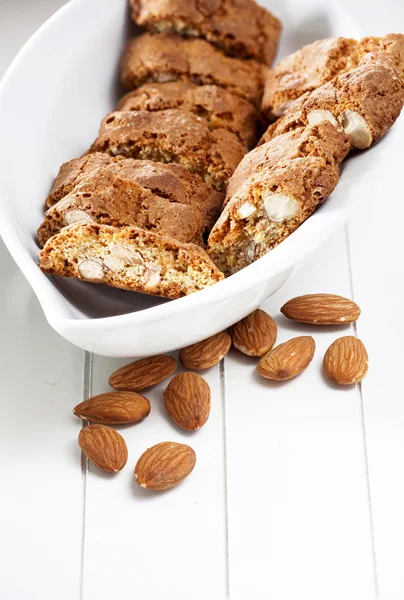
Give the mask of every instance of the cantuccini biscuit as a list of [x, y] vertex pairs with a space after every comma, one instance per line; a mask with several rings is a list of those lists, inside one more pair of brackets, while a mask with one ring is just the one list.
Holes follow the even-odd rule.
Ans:
[[251, 59], [245, 60], [229, 57], [203, 39], [188, 39], [172, 34], [155, 34], [145, 33], [130, 40], [125, 51], [121, 66], [121, 73], [122, 81], [126, 88], [130, 90], [149, 82], [165, 82], [183, 80], [188, 80], [199, 85], [218, 85], [258, 106], [262, 97], [264, 81], [268, 70], [263, 64]]
[[87, 193], [97, 193], [108, 185], [109, 177], [116, 177], [129, 182], [134, 182], [147, 189], [156, 196], [172, 202], [190, 206], [198, 210], [201, 214], [205, 229], [209, 231], [218, 217], [223, 202], [224, 194], [215, 190], [204, 182], [198, 175], [189, 173], [185, 168], [177, 164], [166, 164], [143, 160], [127, 159], [123, 157], [115, 157], [102, 153], [93, 153], [70, 161], [62, 165], [48, 200], [48, 206], [52, 206], [73, 191]]
[[247, 151], [235, 135], [226, 130], [220, 129], [210, 131], [206, 121], [202, 118], [184, 111], [172, 109], [151, 113], [147, 111], [129, 111], [112, 113], [106, 116], [101, 125], [99, 135], [89, 152], [104, 152], [114, 156], [122, 155], [128, 158], [147, 159], [162, 163], [177, 162], [193, 173], [199, 174], [204, 181], [218, 190], [223, 190], [228, 180]]
[[133, 18], [136, 23], [151, 30], [161, 32], [173, 32], [192, 37], [202, 37], [223, 49], [227, 54], [244, 58], [252, 57], [271, 66], [275, 56], [282, 27], [280, 21], [267, 10], [252, 0], [130, 0]]
[[129, 182], [114, 176], [114, 181], [97, 192], [73, 192], [65, 197], [46, 212], [44, 220], [38, 231], [38, 239], [42, 247], [48, 239], [59, 232], [63, 227], [75, 223], [87, 223], [91, 222], [119, 227], [136, 225], [150, 231], [171, 237], [179, 241], [196, 243], [202, 245], [203, 241], [204, 225], [200, 211], [188, 205], [172, 202], [167, 199], [156, 196], [149, 190], [134, 182]]
[[347, 134], [350, 138], [352, 147], [360, 149], [366, 148], [380, 139], [394, 123], [400, 113], [404, 103], [404, 83], [395, 70], [377, 63], [373, 64], [365, 63], [361, 66], [344, 73], [310, 93], [305, 94], [292, 105], [286, 115], [270, 126], [259, 143], [264, 143], [279, 135], [307, 125], [328, 121]]
[[147, 83], [125, 95], [118, 104], [117, 111], [134, 111], [145, 110], [154, 112], [169, 109], [179, 109], [196, 114], [206, 120], [210, 129], [225, 129], [237, 135], [242, 143], [251, 148], [257, 142], [257, 110], [252, 104], [242, 98], [231, 93], [225, 89], [215, 85], [203, 85], [199, 86], [188, 81], [174, 81], [165, 83]]
[[376, 63], [395, 69], [401, 78], [404, 71], [404, 34], [390, 34], [382, 38], [369, 37], [358, 41], [353, 39], [346, 38], [326, 39], [317, 41], [304, 47], [281, 61], [269, 72], [262, 102], [262, 112], [269, 120], [273, 120], [283, 115], [289, 110], [291, 103], [305, 93], [314, 90], [344, 73], [363, 64], [371, 65]]
[[[339, 175], [339, 164], [349, 150], [349, 143], [345, 134], [337, 131], [332, 125], [326, 123], [281, 136], [253, 151], [256, 156], [251, 162], [251, 170], [246, 169], [244, 164], [239, 165], [244, 174], [235, 173], [236, 184], [230, 183], [226, 204], [220, 217], [211, 232], [208, 243], [209, 253], [218, 268], [228, 275], [236, 272], [264, 255], [277, 245], [305, 221], [329, 195], [337, 184]], [[279, 149], [279, 144], [284, 146], [283, 156]], [[315, 142], [317, 136], [321, 142]]]
[[190, 244], [183, 244], [172, 239], [149, 232], [137, 227], [115, 228], [107, 225], [85, 224], [74, 224], [65, 228], [58, 234], [49, 239], [40, 254], [40, 267], [46, 273], [65, 276], [97, 283], [102, 283], [123, 289], [171, 298], [178, 298], [192, 293], [214, 284], [223, 279], [222, 273], [217, 269], [204, 250], [198, 246]]

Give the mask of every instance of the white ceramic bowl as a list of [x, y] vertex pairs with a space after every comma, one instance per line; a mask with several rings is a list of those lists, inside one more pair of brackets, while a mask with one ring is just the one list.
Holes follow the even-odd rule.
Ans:
[[[119, 96], [118, 65], [125, 39], [135, 32], [130, 24], [126, 0], [72, 0], [46, 23], [23, 48], [0, 85], [0, 232], [8, 248], [38, 297], [50, 325], [62, 336], [83, 349], [107, 356], [146, 356], [179, 348], [209, 336], [227, 327], [255, 309], [285, 282], [297, 261], [318, 247], [331, 232], [346, 220], [352, 208], [360, 202], [364, 210], [366, 198], [383, 174], [384, 166], [398, 147], [402, 121], [374, 148], [349, 159], [345, 164], [339, 186], [323, 206], [301, 227], [273, 251], [247, 268], [219, 284], [188, 297], [170, 302], [143, 295], [71, 280], [46, 276], [38, 268], [39, 249], [36, 240], [36, 230], [42, 219], [44, 201], [61, 163], [81, 154], [94, 139], [103, 116], [114, 107]], [[280, 54], [285, 55], [316, 39], [338, 35], [355, 36], [361, 35], [340, 5], [319, 0], [280, 0], [266, 3], [283, 21], [285, 30]]]

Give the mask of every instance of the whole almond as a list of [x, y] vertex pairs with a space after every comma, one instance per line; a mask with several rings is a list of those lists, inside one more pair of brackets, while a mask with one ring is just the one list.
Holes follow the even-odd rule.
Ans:
[[118, 472], [124, 467], [127, 461], [128, 455], [127, 447], [124, 439], [117, 431], [109, 427], [102, 425], [90, 425], [83, 428], [79, 433], [78, 440], [80, 447], [89, 460], [102, 469], [109, 472]]
[[368, 369], [368, 355], [365, 347], [361, 340], [353, 336], [346, 336], [336, 339], [328, 349], [324, 357], [323, 366], [326, 376], [339, 384], [345, 385], [357, 383], [363, 379], [367, 373]]
[[273, 318], [262, 310], [258, 309], [231, 327], [229, 331], [234, 347], [249, 356], [262, 356], [272, 349], [276, 341], [277, 335], [277, 326]]
[[309, 365], [313, 358], [315, 350], [315, 344], [314, 339], [310, 336], [299, 336], [291, 339], [279, 345], [270, 351], [263, 357], [260, 360], [257, 367], [258, 372], [262, 377], [273, 380], [288, 380], [300, 374]]
[[220, 362], [225, 357], [229, 351], [231, 346], [231, 337], [225, 332], [221, 332], [202, 341], [187, 347], [181, 350], [179, 356], [181, 362], [185, 368], [199, 370], [208, 368], [213, 366]]
[[152, 357], [138, 360], [122, 367], [113, 373], [109, 379], [109, 385], [117, 390], [134, 391], [139, 391], [157, 384], [166, 379], [176, 371], [177, 367], [177, 361], [171, 356], [162, 355], [160, 356]]
[[171, 442], [162, 442], [146, 450], [139, 459], [136, 465], [134, 473], [136, 480], [140, 487], [155, 490], [164, 490], [173, 487], [185, 479], [192, 471], [196, 462], [196, 456], [194, 450], [187, 445]]
[[210, 410], [210, 399], [211, 395], [208, 383], [198, 374], [191, 372], [183, 372], [175, 376], [168, 385], [164, 393], [164, 399], [166, 408], [170, 416], [177, 425], [187, 430], [197, 430], [205, 424], [209, 416]]
[[118, 391], [104, 393], [93, 397], [79, 404], [74, 408], [73, 413], [78, 417], [94, 423], [114, 425], [134, 423], [143, 420], [150, 412], [150, 403], [148, 399], [136, 392]]
[[328, 294], [308, 294], [291, 299], [281, 308], [281, 312], [288, 318], [300, 322], [321, 325], [342, 325], [356, 321], [359, 317], [361, 312], [359, 307], [351, 300], [338, 295]]

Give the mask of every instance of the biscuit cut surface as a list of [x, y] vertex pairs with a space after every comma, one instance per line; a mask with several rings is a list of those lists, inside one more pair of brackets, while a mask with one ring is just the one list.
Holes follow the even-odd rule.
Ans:
[[349, 150], [350, 145], [347, 136], [328, 123], [302, 129], [279, 137], [251, 152], [252, 157], [247, 156], [230, 182], [223, 212], [211, 232], [208, 243], [209, 253], [216, 265], [227, 275], [234, 273], [263, 256], [281, 242], [306, 220], [329, 195], [337, 184], [339, 176], [339, 165]]
[[70, 161], [62, 166], [57, 177], [53, 188], [47, 202], [48, 206], [52, 206], [72, 192], [99, 194], [106, 187], [110, 187], [115, 180], [122, 181], [129, 186], [136, 184], [148, 190], [157, 198], [192, 207], [200, 212], [206, 230], [210, 230], [219, 215], [224, 195], [205, 183], [198, 175], [189, 173], [185, 168], [177, 164], [164, 164], [146, 160], [127, 159], [123, 157], [115, 157], [102, 153], [93, 153]]
[[169, 109], [180, 109], [204, 118], [207, 122], [210, 129], [225, 129], [237, 135], [240, 141], [249, 148], [255, 145], [257, 128], [257, 112], [254, 106], [242, 98], [231, 93], [226, 89], [213, 85], [203, 85], [199, 86], [188, 81], [175, 81], [164, 83], [147, 83], [125, 95], [121, 100], [117, 108], [120, 111], [159, 111]]
[[74, 278], [92, 282], [105, 284], [123, 289], [175, 299], [198, 291], [214, 284], [223, 279], [223, 275], [214, 265], [204, 250], [192, 244], [183, 244], [169, 238], [151, 233], [137, 227], [129, 227], [120, 229], [105, 225], [85, 224], [74, 224], [65, 228], [58, 234], [49, 239], [40, 254], [40, 267], [46, 273]]
[[252, 57], [271, 66], [275, 56], [282, 27], [280, 21], [267, 10], [252, 0], [130, 0], [133, 19], [139, 25], [158, 32], [175, 32], [182, 35], [193, 37], [202, 37], [223, 49], [227, 54], [245, 58]]
[[188, 39], [172, 34], [155, 34], [145, 33], [130, 40], [125, 51], [121, 66], [121, 73], [122, 81], [126, 88], [130, 90], [149, 82], [166, 82], [182, 80], [189, 81], [199, 85], [218, 85], [258, 106], [263, 92], [264, 81], [268, 70], [263, 64], [253, 60], [245, 60], [229, 57], [203, 39]]
[[89, 152], [104, 152], [113, 156], [123, 155], [128, 158], [147, 159], [164, 163], [175, 162], [180, 164], [192, 173], [197, 173], [208, 184], [221, 192], [240, 161], [247, 151], [235, 135], [226, 130], [221, 129], [210, 131], [205, 120], [190, 113], [174, 109], [151, 113], [147, 111], [119, 112], [111, 113], [103, 120], [98, 137]]
[[285, 114], [289, 109], [292, 102], [307, 92], [311, 92], [340, 75], [360, 66], [377, 64], [394, 69], [399, 77], [403, 78], [404, 68], [404, 34], [390, 34], [382, 38], [369, 37], [358, 41], [353, 39], [345, 38], [328, 39], [320, 40], [306, 46], [279, 62], [269, 74], [266, 82], [262, 105], [262, 111], [269, 120], [273, 120]]
[[397, 119], [402, 109], [404, 102], [404, 82], [398, 75], [397, 71], [379, 64], [363, 63], [361, 66], [344, 73], [310, 93], [306, 94], [294, 102], [285, 116], [281, 118], [269, 127], [259, 143], [264, 143], [282, 134], [298, 129], [307, 125], [311, 122], [321, 122], [330, 121], [338, 128], [348, 134], [353, 147], [360, 149], [366, 148], [377, 141], [387, 132]]

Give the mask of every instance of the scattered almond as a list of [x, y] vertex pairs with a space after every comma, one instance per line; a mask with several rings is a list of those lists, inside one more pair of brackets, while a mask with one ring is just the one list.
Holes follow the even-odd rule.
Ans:
[[368, 355], [364, 345], [361, 340], [353, 336], [344, 336], [334, 341], [328, 349], [324, 357], [323, 366], [326, 375], [332, 380], [340, 384], [346, 385], [356, 383], [362, 380], [368, 372]]
[[136, 465], [134, 473], [136, 480], [140, 487], [155, 490], [164, 490], [173, 487], [185, 479], [192, 471], [196, 462], [196, 456], [194, 450], [190, 447], [186, 445], [173, 442], [162, 442], [146, 450], [139, 459]]
[[277, 326], [273, 318], [262, 310], [258, 309], [231, 327], [229, 331], [234, 347], [249, 356], [262, 356], [272, 349], [276, 341], [277, 335]]
[[141, 359], [124, 366], [113, 373], [109, 379], [109, 385], [117, 390], [134, 391], [139, 391], [157, 384], [166, 379], [176, 371], [177, 367], [177, 361], [171, 356], [162, 355], [149, 358]]
[[118, 432], [111, 428], [103, 425], [90, 425], [81, 429], [78, 438], [79, 445], [84, 453], [90, 461], [103, 470], [110, 472], [118, 472], [124, 467], [127, 461], [128, 455], [127, 447], [124, 439]]
[[208, 384], [200, 375], [190, 372], [183, 372], [175, 376], [168, 385], [164, 393], [164, 399], [166, 408], [170, 416], [177, 425], [187, 430], [197, 430], [205, 424], [209, 416], [210, 410], [210, 389]]
[[308, 294], [291, 299], [281, 308], [281, 312], [288, 318], [300, 322], [321, 325], [340, 325], [355, 322], [359, 317], [361, 312], [359, 307], [351, 300], [338, 295], [328, 294]]
[[185, 368], [199, 370], [208, 368], [213, 366], [220, 362], [225, 357], [229, 351], [231, 346], [231, 338], [226, 332], [222, 332], [210, 337], [203, 341], [196, 343], [181, 350], [179, 356], [181, 362]]
[[270, 351], [263, 357], [260, 360], [257, 367], [258, 372], [262, 377], [273, 380], [288, 380], [300, 374], [310, 363], [313, 358], [315, 350], [315, 344], [314, 339], [310, 336], [300, 336], [289, 340], [279, 345]]
[[93, 397], [81, 403], [74, 408], [73, 413], [80, 418], [95, 423], [114, 425], [134, 423], [143, 420], [150, 412], [150, 403], [148, 399], [136, 392], [118, 391], [104, 393]]

